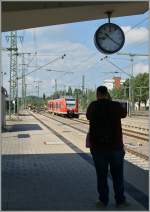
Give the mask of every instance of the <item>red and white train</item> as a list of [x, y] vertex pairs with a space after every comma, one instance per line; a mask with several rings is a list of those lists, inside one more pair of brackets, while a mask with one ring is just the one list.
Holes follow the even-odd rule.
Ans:
[[78, 108], [78, 99], [76, 99], [72, 97], [65, 97], [67, 98], [63, 98], [51, 100], [48, 101], [48, 111], [54, 114], [57, 114], [69, 117], [74, 117], [78, 118], [79, 117]]

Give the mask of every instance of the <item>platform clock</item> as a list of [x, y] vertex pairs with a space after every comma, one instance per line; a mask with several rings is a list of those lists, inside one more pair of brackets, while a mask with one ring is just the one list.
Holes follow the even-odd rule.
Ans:
[[108, 54], [112, 54], [118, 52], [123, 46], [125, 42], [125, 37], [124, 33], [121, 28], [117, 25], [113, 23], [106, 23], [99, 27], [95, 33], [94, 37], [94, 41], [97, 48], [101, 53]]

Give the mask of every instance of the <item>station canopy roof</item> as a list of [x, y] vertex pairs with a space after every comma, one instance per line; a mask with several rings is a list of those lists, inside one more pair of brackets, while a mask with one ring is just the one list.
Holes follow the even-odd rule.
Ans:
[[47, 1], [2, 1], [2, 32], [18, 30], [30, 28], [46, 26], [84, 21], [102, 19], [108, 17], [104, 12], [112, 11], [112, 17], [130, 16], [131, 15], [141, 14], [147, 11], [149, 6], [148, 0], [146, 1], [123, 1], [125, 0], [119, 1], [110, 1], [107, 0], [103, 1], [57, 1], [53, 2]]

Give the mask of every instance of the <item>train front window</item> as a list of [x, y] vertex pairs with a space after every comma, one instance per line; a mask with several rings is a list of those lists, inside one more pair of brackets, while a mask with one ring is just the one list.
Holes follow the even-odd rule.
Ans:
[[75, 99], [66, 99], [66, 104], [67, 108], [74, 108], [76, 104]]
[[68, 98], [67, 97], [66, 102], [69, 101], [69, 102], [72, 101], [74, 102], [76, 100], [73, 98]]
[[67, 108], [74, 108], [75, 106], [75, 104], [72, 104], [68, 103], [70, 104], [66, 103]]

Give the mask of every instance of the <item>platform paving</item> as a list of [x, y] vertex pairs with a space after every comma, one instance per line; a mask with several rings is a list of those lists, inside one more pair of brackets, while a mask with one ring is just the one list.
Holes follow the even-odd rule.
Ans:
[[[87, 152], [80, 152], [76, 151], [55, 135], [42, 124], [34, 118], [26, 113], [26, 116], [21, 116], [21, 120], [17, 121], [7, 121], [7, 127], [9, 131], [2, 134], [2, 210], [32, 210], [36, 211], [43, 210], [86, 210], [104, 210], [102, 209], [97, 209], [95, 203], [97, 199], [96, 182], [96, 177], [95, 170], [92, 163], [92, 160], [86, 160], [86, 155], [89, 159], [91, 155]], [[124, 209], [129, 211], [134, 210], [146, 210], [143, 206], [127, 193], [126, 193], [130, 206]], [[111, 180], [109, 178], [110, 190], [110, 204], [106, 210], [116, 210]]]

